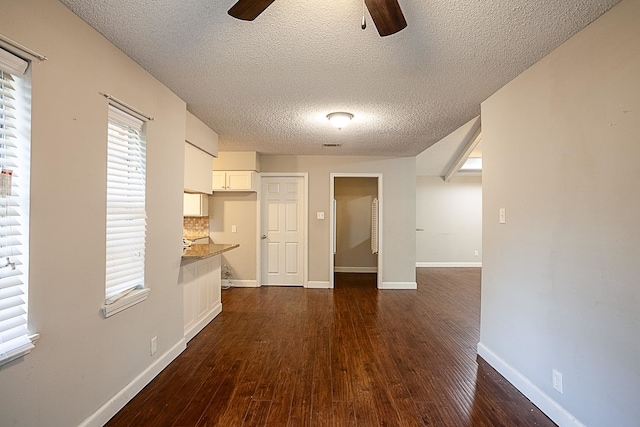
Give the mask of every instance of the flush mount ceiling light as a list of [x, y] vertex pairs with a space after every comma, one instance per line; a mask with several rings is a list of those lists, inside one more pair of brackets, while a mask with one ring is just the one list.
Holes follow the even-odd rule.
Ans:
[[327, 119], [329, 120], [332, 125], [339, 129], [341, 129], [347, 125], [354, 118], [353, 114], [345, 112], [334, 112], [327, 115]]

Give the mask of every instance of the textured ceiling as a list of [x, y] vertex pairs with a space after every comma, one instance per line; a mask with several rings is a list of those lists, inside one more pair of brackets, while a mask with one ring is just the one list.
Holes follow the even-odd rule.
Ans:
[[[369, 26], [361, 31], [362, 2], [358, 0], [277, 0], [252, 23], [233, 19], [226, 13], [236, 0], [61, 0], [66, 5], [188, 103], [188, 109], [219, 133], [221, 151], [255, 151], [272, 154], [318, 154], [414, 156], [480, 114], [480, 102], [614, 5], [619, 0], [399, 0], [409, 27], [394, 35], [380, 38], [368, 15]], [[330, 126], [325, 116], [332, 111], [349, 111], [355, 116], [351, 124], [340, 131]], [[322, 143], [342, 143], [341, 148], [323, 148]]]

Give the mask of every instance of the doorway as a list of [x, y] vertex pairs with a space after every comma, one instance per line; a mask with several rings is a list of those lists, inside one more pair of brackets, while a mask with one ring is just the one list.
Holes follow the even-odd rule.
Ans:
[[332, 205], [331, 223], [330, 287], [334, 289], [336, 274], [341, 276], [359, 274], [366, 275], [373, 278], [374, 283], [380, 289], [382, 281], [382, 253], [381, 249], [382, 223], [380, 216], [382, 211], [382, 174], [331, 174], [330, 192]]

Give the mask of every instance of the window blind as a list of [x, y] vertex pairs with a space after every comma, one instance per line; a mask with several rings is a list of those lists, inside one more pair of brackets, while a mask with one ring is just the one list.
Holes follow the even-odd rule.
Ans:
[[29, 63], [0, 48], [0, 365], [28, 353], [34, 347], [29, 336], [27, 325], [28, 241], [29, 193], [29, 162], [30, 140], [23, 130], [28, 129], [28, 98], [22, 88], [22, 77]]
[[379, 253], [379, 241], [378, 237], [379, 229], [379, 203], [378, 198], [374, 198], [371, 205], [371, 253], [375, 255]]
[[115, 107], [110, 104], [108, 126], [107, 194], [106, 269], [106, 305], [114, 303], [134, 289], [144, 288], [144, 279], [146, 232], [145, 189], [146, 183], [146, 144], [143, 133], [144, 122], [133, 116]]

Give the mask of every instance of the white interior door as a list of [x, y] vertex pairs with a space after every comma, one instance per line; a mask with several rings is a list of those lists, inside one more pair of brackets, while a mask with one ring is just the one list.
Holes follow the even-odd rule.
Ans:
[[262, 230], [263, 236], [262, 257], [263, 285], [298, 286], [304, 286], [304, 200], [303, 177], [262, 177]]

